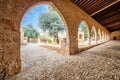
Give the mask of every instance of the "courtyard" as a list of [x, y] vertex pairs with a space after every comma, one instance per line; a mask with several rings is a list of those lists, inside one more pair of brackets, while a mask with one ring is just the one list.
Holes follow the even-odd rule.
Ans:
[[120, 41], [112, 41], [108, 42], [98, 46], [85, 51], [71, 56], [64, 56], [54, 51], [47, 49], [41, 47], [36, 44], [29, 43], [28, 45], [22, 45], [21, 48], [22, 67], [22, 71], [18, 74], [11, 77], [9, 77], [5, 80], [120, 80]]

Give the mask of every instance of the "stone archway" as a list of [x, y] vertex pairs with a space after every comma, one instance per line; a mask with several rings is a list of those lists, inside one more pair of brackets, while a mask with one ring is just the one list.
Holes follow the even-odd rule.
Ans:
[[[67, 49], [65, 47], [62, 47], [62, 50]], [[22, 62], [26, 60], [24, 58], [22, 58]], [[66, 24], [67, 25], [64, 19], [64, 24]], [[26, 50], [25, 52], [30, 52]], [[66, 29], [68, 28], [65, 25]], [[44, 4], [44, 3], [40, 4], [41, 5]], [[47, 5], [50, 3], [47, 3]], [[33, 49], [33, 51], [36, 51]], [[36, 4], [39, 5], [39, 4]], [[70, 45], [68, 44], [68, 45]], [[42, 50], [40, 52], [42, 51]], [[48, 52], [50, 52], [48, 51]], [[46, 4], [46, 3], [45, 3]], [[34, 14], [33, 15], [34, 15]], [[36, 50], [37, 51], [37, 50]], [[32, 52], [32, 51], [31, 51]], [[39, 51], [38, 51], [39, 52]], [[27, 62], [27, 61], [26, 62]]]
[[101, 35], [101, 31], [102, 30], [98, 29], [98, 39], [99, 37], [98, 42], [101, 43], [101, 37], [102, 39]]
[[[22, 12], [22, 16], [20, 16], [19, 25], [20, 27], [20, 23], [26, 12], [32, 8], [33, 7], [37, 6], [38, 5], [46, 4], [51, 6], [58, 14], [61, 18], [64, 24], [65, 32], [66, 30], [66, 38], [64, 42], [65, 42], [65, 46], [63, 46], [61, 47], [63, 51], [58, 50], [61, 52], [63, 53], [61, 54], [69, 55], [69, 50], [68, 52], [69, 48], [69, 35], [68, 26], [66, 21], [63, 15], [60, 10], [56, 7], [54, 3], [50, 1], [39, 1], [39, 2], [34, 4], [30, 6], [30, 8], [26, 9], [26, 10], [23, 14]], [[19, 30], [20, 30], [20, 29], [19, 28]]]
[[[63, 6], [62, 7], [61, 4], [58, 3], [63, 3], [62, 5], [64, 5], [65, 2], [66, 4], [67, 0], [66, 2], [62, 1], [55, 2], [57, 1], [55, 0], [50, 0], [52, 1], [47, 0], [43, 0], [39, 1], [37, 0], [34, 2], [29, 2], [32, 3], [28, 5], [30, 6], [26, 6], [23, 10], [22, 12], [20, 11], [21, 12], [20, 15], [18, 16], [18, 20], [17, 21], [18, 25], [17, 26], [21, 25], [20, 24], [20, 21], [22, 18], [25, 12], [31, 8], [31, 7], [39, 4], [43, 4], [46, 3], [52, 6], [52, 8], [53, 6], [56, 11], [57, 9], [57, 11], [62, 18], [66, 27], [65, 26], [66, 30], [68, 39], [67, 39], [67, 43], [66, 50], [68, 51], [64, 51], [67, 55], [71, 55], [69, 54], [76, 52], [78, 49], [74, 47], [75, 48], [74, 51], [72, 46], [75, 46], [71, 44], [73, 44], [72, 41], [74, 40], [69, 39], [70, 38], [74, 37], [73, 38], [75, 37], [74, 36], [70, 37], [68, 36], [72, 35], [76, 35], [74, 34], [73, 33], [72, 29], [69, 29], [73, 26], [69, 24], [73, 24], [75, 26], [73, 23], [69, 23], [72, 21], [68, 21], [72, 19], [70, 18], [74, 19], [71, 17], [68, 18], [68, 15], [66, 13], [67, 9], [66, 11], [67, 8], [63, 8]], [[16, 29], [19, 30], [19, 29], [20, 28]], [[75, 38], [74, 41], [75, 39], [76, 40]]]
[[[97, 39], [98, 35], [97, 37], [97, 31], [95, 27], [96, 26], [92, 26], [91, 33], [91, 37], [92, 39], [92, 33], [94, 35], [93, 39], [94, 37], [94, 43], [92, 44], [97, 44]], [[91, 41], [92, 41], [93, 40], [91, 40]]]
[[79, 48], [84, 47], [89, 45], [89, 42], [90, 30], [86, 21], [82, 20], [84, 21], [81, 21], [78, 27], [78, 37], [77, 35], [78, 39], [78, 46]]
[[88, 39], [88, 45], [92, 44], [91, 43], [91, 39], [90, 32], [91, 34], [90, 29], [90, 27], [86, 21], [84, 20], [83, 22], [85, 25], [87, 29]]
[[[64, 17], [57, 7], [51, 2], [47, 1], [43, 1], [38, 3], [37, 3], [31, 6], [29, 7], [31, 8], [26, 9], [26, 10], [22, 15], [21, 17], [20, 15], [20, 20], [19, 20], [20, 22], [22, 18], [26, 12], [27, 11], [34, 6], [40, 5], [43, 4], [48, 4], [54, 8], [58, 13], [62, 19], [65, 26], [66, 31], [67, 35], [67, 42], [65, 43], [67, 43], [66, 47], [62, 47], [63, 52], [64, 50], [63, 54], [68, 55], [69, 55], [69, 36], [68, 27], [66, 21]], [[17, 29], [20, 30], [20, 28]], [[19, 22], [19, 24], [20, 24], [20, 23]]]

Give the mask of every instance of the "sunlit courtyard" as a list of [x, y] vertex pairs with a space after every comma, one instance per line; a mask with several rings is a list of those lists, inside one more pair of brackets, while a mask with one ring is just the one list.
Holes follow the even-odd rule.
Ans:
[[92, 80], [98, 79], [96, 80], [103, 79], [109, 80], [113, 79], [118, 80], [120, 79], [120, 56], [119, 58], [120, 52], [120, 42], [118, 41], [111, 41], [107, 43], [106, 43], [91, 49], [83, 52], [76, 55], [68, 56], [64, 56], [60, 54], [55, 51], [52, 51], [48, 49], [40, 47], [36, 44], [33, 44], [31, 43], [27, 45], [22, 45], [21, 51], [22, 63], [22, 71], [18, 74], [12, 77], [10, 77], [6, 80], [74, 80], [83, 80], [85, 79], [90, 80], [94, 79]]

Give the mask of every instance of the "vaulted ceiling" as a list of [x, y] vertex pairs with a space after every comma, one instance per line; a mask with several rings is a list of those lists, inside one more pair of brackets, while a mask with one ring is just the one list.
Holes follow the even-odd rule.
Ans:
[[97, 21], [107, 29], [111, 32], [118, 30], [120, 30], [120, 0], [71, 0], [73, 3], [82, 9]]

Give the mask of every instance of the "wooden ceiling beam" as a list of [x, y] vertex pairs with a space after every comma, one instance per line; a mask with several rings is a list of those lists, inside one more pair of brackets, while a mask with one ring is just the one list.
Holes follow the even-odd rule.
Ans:
[[118, 20], [120, 20], [120, 14], [119, 14], [112, 16], [104, 20], [100, 21], [100, 23], [104, 25], [105, 24]]
[[75, 4], [78, 4], [76, 3], [80, 1], [79, 0], [75, 0]]
[[118, 26], [114, 26], [116, 27], [108, 28], [106, 28], [110, 31], [117, 30], [120, 30], [120, 27]]
[[76, 3], [77, 7], [81, 2], [81, 0], [80, 0]]
[[92, 17], [101, 24], [107, 29], [110, 31], [119, 30], [120, 30], [120, 10], [119, 6], [120, 0], [71, 0], [73, 3], [82, 9], [88, 14], [90, 15], [90, 13]]
[[115, 26], [110, 28], [105, 28], [108, 29], [110, 31], [120, 30], [120, 27], [119, 26]]
[[[89, 2], [85, 4], [85, 8], [87, 8], [87, 7], [91, 6], [91, 5], [93, 1], [94, 0], [88, 0]], [[80, 7], [83, 7], [82, 3]]]
[[120, 30], [120, 28], [117, 28], [113, 29], [107, 29], [111, 32], [115, 31]]
[[95, 10], [92, 8], [97, 6], [95, 5], [97, 5], [102, 1], [96, 0], [92, 3], [92, 5], [88, 7], [87, 8], [92, 11]]
[[100, 12], [113, 5], [120, 1], [120, 0], [116, 0], [116, 1], [104, 7], [90, 15], [91, 16], [92, 16]]
[[83, 5], [84, 1], [85, 0], [82, 0], [80, 4], [78, 6], [80, 7], [82, 3]]
[[120, 21], [116, 21], [118, 22], [114, 22], [110, 24], [106, 25], [103, 25], [107, 28], [110, 28], [115, 26], [118, 25], [119, 26], [120, 25]]
[[91, 2], [88, 0], [87, 1], [83, 1], [85, 2], [81, 4], [81, 8], [82, 7], [86, 8], [87, 4], [87, 3]]
[[[105, 2], [105, 0], [102, 1], [102, 0], [99, 2], [98, 3], [96, 6], [98, 7], [94, 7], [94, 9], [92, 6], [92, 9], [88, 8], [91, 10], [91, 14], [97, 11], [102, 7], [105, 6], [106, 3], [110, 1]], [[99, 6], [97, 6], [98, 4]]]
[[[111, 12], [108, 13], [110, 14], [106, 14], [95, 17], [97, 20], [97, 21], [101, 22], [102, 20], [106, 20], [106, 19], [111, 17], [112, 16], [118, 15], [119, 12], [120, 14], [120, 8], [119, 10], [115, 10]], [[103, 17], [100, 17], [101, 16]]]

